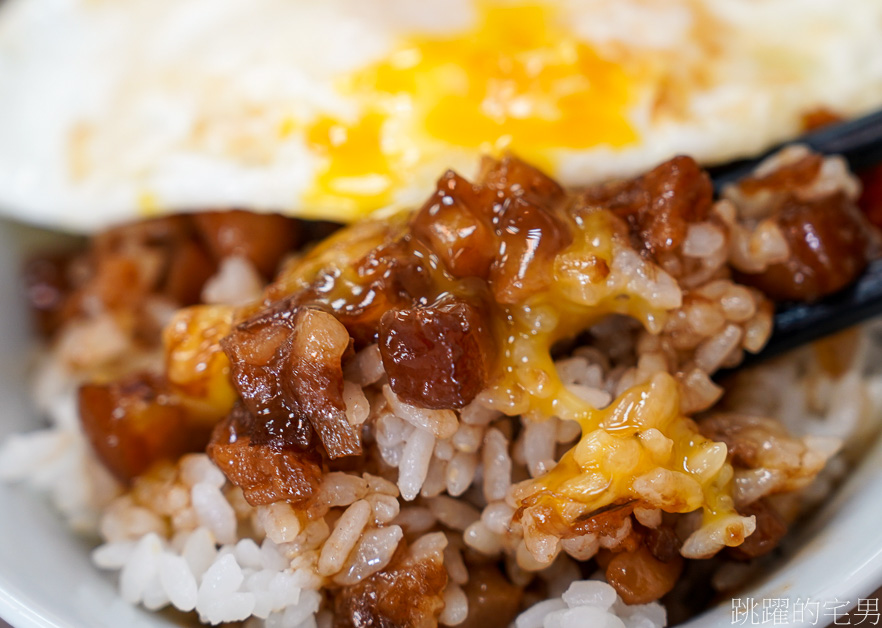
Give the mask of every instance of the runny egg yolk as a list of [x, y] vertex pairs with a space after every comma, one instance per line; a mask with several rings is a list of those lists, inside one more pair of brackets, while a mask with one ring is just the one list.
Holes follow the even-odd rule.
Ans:
[[600, 145], [619, 147], [634, 142], [638, 138], [626, 115], [632, 101], [629, 74], [621, 65], [605, 59], [563, 27], [561, 16], [545, 5], [481, 3], [475, 28], [449, 36], [422, 36], [409, 39], [384, 60], [342, 78], [342, 90], [354, 96], [361, 105], [362, 116], [353, 122], [325, 119], [314, 122], [307, 132], [308, 144], [326, 159], [308, 199], [319, 205], [345, 208], [356, 215], [390, 202], [397, 181], [419, 158], [450, 146], [495, 153], [509, 149], [537, 164], [552, 167], [552, 149], [584, 149]]
[[306, 199], [319, 205], [330, 202], [353, 213], [353, 218], [357, 217], [358, 210], [378, 208], [389, 201], [393, 180], [394, 161], [389, 150], [384, 150], [381, 133], [384, 117], [377, 113], [368, 113], [355, 123], [348, 125], [331, 118], [322, 118], [311, 125], [307, 132], [307, 144], [314, 150], [327, 158], [327, 165], [316, 174], [315, 186]]

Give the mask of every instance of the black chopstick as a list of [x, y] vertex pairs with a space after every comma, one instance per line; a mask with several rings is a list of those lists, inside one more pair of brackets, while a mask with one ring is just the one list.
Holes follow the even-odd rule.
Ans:
[[[739, 369], [781, 354], [882, 314], [882, 258], [871, 262], [857, 281], [840, 292], [814, 303], [777, 303], [772, 336], [766, 346], [756, 354], [747, 354]], [[854, 172], [882, 163], [882, 110], [861, 118], [823, 128], [781, 145], [754, 159], [740, 161], [708, 169], [718, 194], [724, 186], [748, 175], [759, 162], [784, 146], [797, 143], [806, 145], [818, 152], [829, 155], [841, 154]], [[722, 379], [735, 368], [716, 373], [715, 379]]]
[[828, 155], [839, 154], [845, 158], [852, 171], [859, 172], [882, 161], [882, 109], [860, 118], [827, 126], [779, 145], [756, 158], [746, 159], [708, 168], [716, 190], [719, 194], [725, 186], [749, 175], [760, 162], [786, 145], [803, 144], [820, 153]]

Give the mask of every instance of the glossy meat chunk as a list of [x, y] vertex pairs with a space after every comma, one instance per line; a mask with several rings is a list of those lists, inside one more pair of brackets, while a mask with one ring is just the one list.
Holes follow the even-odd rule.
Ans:
[[[407, 238], [386, 243], [369, 252], [355, 266], [355, 285], [347, 286], [347, 297], [340, 302], [330, 298], [334, 313], [345, 326], [359, 348], [376, 341], [379, 322], [382, 316], [392, 308], [405, 307], [427, 294], [431, 294], [434, 289], [428, 268], [424, 262], [427, 253], [422, 250], [420, 255], [414, 254], [419, 248]], [[333, 290], [329, 297], [336, 296]], [[335, 279], [327, 278], [333, 283]]]
[[742, 274], [741, 280], [760, 289], [776, 300], [812, 301], [840, 290], [856, 279], [868, 264], [868, 225], [854, 205], [840, 193], [809, 200], [800, 200], [791, 196], [787, 197], [773, 217], [788, 244], [791, 253], [786, 261], [772, 265], [761, 274]]
[[291, 338], [287, 369], [282, 380], [282, 389], [291, 400], [296, 411], [308, 418], [331, 459], [361, 454], [360, 434], [347, 420], [343, 398], [343, 381], [342, 364], [343, 356], [349, 348], [350, 338], [346, 328], [329, 313], [314, 309], [302, 309], [294, 320], [294, 332]]
[[548, 208], [552, 207], [563, 201], [566, 192], [557, 182], [537, 168], [514, 156], [509, 155], [500, 160], [484, 158], [478, 180], [485, 187], [496, 192], [498, 198], [517, 196], [527, 198], [530, 202], [540, 204]]
[[559, 184], [536, 168], [516, 158], [510, 156], [498, 161], [485, 160], [480, 178], [482, 185], [496, 194], [492, 205], [494, 230], [497, 239], [495, 257], [490, 272], [490, 285], [497, 302], [505, 304], [519, 303], [547, 288], [553, 279], [552, 267], [555, 256], [572, 243], [573, 235], [563, 208], [566, 196]]
[[658, 166], [645, 175], [632, 180], [592, 187], [585, 191], [582, 201], [590, 205], [595, 205], [610, 209], [617, 215], [627, 221], [636, 248], [651, 256], [675, 250], [683, 243], [690, 223], [702, 221], [708, 216], [713, 199], [713, 190], [709, 177], [691, 157], [678, 156]]
[[162, 294], [182, 306], [198, 302], [202, 286], [216, 270], [216, 261], [211, 259], [204, 247], [194, 236], [189, 216], [173, 216], [120, 226], [102, 234], [96, 239], [91, 256], [94, 276], [90, 283], [92, 288], [109, 309], [134, 305], [151, 293]]
[[312, 308], [302, 308], [289, 301], [285, 301], [237, 326], [221, 343], [230, 361], [233, 382], [245, 405], [259, 422], [252, 435], [255, 443], [285, 447], [296, 446], [303, 449], [311, 447], [313, 433], [317, 434], [330, 458], [361, 454], [360, 436], [346, 419], [343, 397], [342, 357], [349, 347], [348, 331], [332, 315]]
[[738, 182], [738, 186], [744, 194], [752, 195], [763, 191], [772, 193], [789, 192], [813, 182], [820, 173], [823, 163], [823, 158], [820, 154], [809, 153], [799, 159], [781, 165], [769, 173], [749, 176]]
[[414, 235], [433, 249], [453, 277], [487, 277], [494, 258], [492, 215], [493, 196], [481, 190], [452, 171], [448, 171], [439, 181], [435, 193], [414, 217], [411, 224]]
[[49, 337], [63, 324], [65, 317], [65, 308], [72, 288], [69, 275], [72, 255], [53, 254], [35, 257], [26, 261], [22, 272], [27, 302], [35, 316], [38, 330], [42, 335]]
[[490, 272], [490, 281], [494, 296], [498, 303], [508, 304], [519, 303], [549, 287], [553, 279], [552, 266], [555, 256], [572, 243], [572, 235], [563, 219], [547, 208], [525, 196], [515, 196], [504, 201], [496, 220], [496, 231], [500, 241], [499, 248]]
[[217, 270], [217, 263], [209, 255], [201, 244], [190, 240], [186, 240], [172, 250], [169, 255], [168, 268], [163, 287], [163, 293], [177, 303], [186, 304], [194, 304], [200, 301], [202, 289], [208, 280]]
[[226, 476], [231, 483], [241, 488], [246, 500], [253, 506], [270, 504], [279, 501], [286, 501], [298, 507], [306, 507], [316, 495], [321, 479], [322, 472], [319, 455], [298, 450], [283, 449], [274, 444], [260, 444], [253, 442], [250, 435], [257, 421], [243, 406], [237, 405], [228, 417], [216, 426], [207, 449], [208, 455]]
[[24, 273], [30, 302], [43, 332], [48, 334], [72, 318], [93, 316], [100, 312], [139, 319], [139, 340], [155, 343], [159, 334], [140, 323], [145, 305], [153, 299], [177, 307], [198, 303], [205, 283], [218, 271], [219, 263], [228, 256], [243, 256], [268, 278], [276, 271], [283, 257], [301, 242], [301, 223], [297, 220], [273, 214], [258, 214], [242, 211], [225, 211], [166, 217], [139, 221], [109, 229], [91, 240], [86, 251], [77, 256], [52, 254], [36, 257], [25, 264]]
[[643, 543], [652, 555], [658, 560], [666, 563], [676, 559], [680, 552], [681, 543], [674, 530], [666, 525], [661, 525], [656, 528], [648, 528], [643, 531]]
[[436, 409], [459, 408], [471, 402], [485, 386], [490, 366], [492, 340], [482, 311], [468, 302], [447, 298], [432, 306], [388, 311], [380, 321], [379, 342], [381, 355], [391, 388], [405, 402], [421, 407]]
[[439, 180], [436, 192], [414, 217], [410, 225], [414, 236], [429, 246], [452, 276], [458, 278], [471, 277], [488, 280], [497, 301], [501, 303], [519, 303], [546, 288], [552, 279], [552, 263], [555, 256], [572, 242], [572, 233], [560, 209], [565, 199], [564, 191], [558, 184], [535, 168], [510, 156], [498, 161], [486, 160], [478, 184], [472, 184], [453, 172], [448, 172]]
[[290, 320], [296, 313], [296, 309], [288, 309], [288, 303], [278, 304], [273, 316], [267, 315], [246, 321], [234, 328], [230, 335], [220, 342], [230, 362], [232, 382], [248, 411], [259, 420], [259, 424], [251, 435], [255, 443], [306, 448], [311, 445], [313, 433], [310, 423], [304, 415], [296, 413], [291, 401], [282, 391], [282, 379], [290, 347], [289, 337], [292, 332]]
[[657, 600], [673, 588], [683, 568], [683, 559], [678, 555], [665, 562], [658, 559], [643, 545], [639, 545], [635, 551], [626, 551], [615, 554], [606, 567], [605, 574], [607, 580], [627, 604], [643, 604]]
[[750, 560], [767, 554], [776, 548], [786, 533], [788, 528], [787, 524], [774, 507], [764, 498], [738, 509], [743, 515], [756, 517], [756, 529], [740, 546], [728, 549], [729, 555], [742, 560]]
[[78, 408], [83, 430], [97, 456], [118, 479], [127, 483], [161, 460], [174, 460], [184, 453], [202, 449], [207, 441], [207, 432], [188, 424], [184, 410], [175, 399], [170, 396], [162, 380], [150, 374], [136, 374], [109, 384], [86, 384], [79, 389]]

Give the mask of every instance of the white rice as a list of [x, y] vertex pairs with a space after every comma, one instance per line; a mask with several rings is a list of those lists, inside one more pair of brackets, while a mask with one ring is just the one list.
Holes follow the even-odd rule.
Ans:
[[518, 616], [515, 624], [516, 628], [584, 628], [588, 626], [592, 628], [661, 628], [666, 625], [666, 613], [664, 607], [657, 603], [633, 606], [625, 605], [612, 586], [598, 580], [583, 580], [572, 582], [560, 598], [555, 598], [540, 602]]
[[350, 551], [354, 548], [370, 518], [372, 510], [368, 501], [360, 500], [350, 506], [339, 519], [331, 535], [323, 545], [318, 564], [318, 572], [322, 575], [328, 576], [340, 570]]
[[338, 585], [353, 585], [388, 566], [404, 534], [401, 526], [393, 525], [387, 527], [379, 528], [366, 532], [361, 538], [350, 559], [342, 570], [334, 579]]
[[243, 305], [259, 298], [264, 287], [264, 281], [255, 267], [247, 258], [240, 256], [230, 256], [221, 260], [217, 273], [206, 282], [202, 290], [201, 299], [204, 303], [213, 304], [220, 304]]
[[502, 433], [497, 428], [492, 428], [486, 431], [482, 452], [483, 472], [483, 488], [485, 499], [489, 502], [497, 501], [505, 499], [511, 486], [511, 473], [512, 463], [508, 449], [508, 441]]
[[435, 442], [434, 436], [430, 432], [415, 428], [403, 448], [400, 462], [397, 466], [399, 467], [399, 474], [398, 485], [402, 498], [406, 501], [413, 501], [418, 494], [427, 475], [429, 466], [432, 459], [432, 452]]

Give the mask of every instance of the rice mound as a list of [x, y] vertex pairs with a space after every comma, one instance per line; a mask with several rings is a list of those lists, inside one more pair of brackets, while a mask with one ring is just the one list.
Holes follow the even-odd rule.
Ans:
[[[764, 525], [764, 513], [738, 514], [770, 498], [789, 523], [826, 498], [882, 415], [882, 375], [867, 372], [880, 346], [875, 326], [849, 331], [848, 342], [809, 348], [740, 374], [726, 392], [710, 378], [717, 369], [739, 363], [744, 351], [758, 351], [770, 333], [771, 314], [760, 294], [719, 273], [734, 256], [743, 267], [760, 268], [781, 257], [781, 238], [750, 199], [733, 190], [715, 205], [714, 219], [689, 225], [677, 277], [643, 272], [644, 261], [627, 248], [617, 252], [612, 274], [651, 302], [666, 303], [671, 315], [663, 326], [651, 331], [631, 317], [613, 314], [599, 321], [554, 360], [555, 373], [568, 394], [602, 411], [636, 387], [676, 387], [674, 416], [701, 416], [694, 433], [724, 446], [709, 446], [696, 463], [718, 471], [742, 456], [730, 470], [736, 511], [724, 519], [702, 520], [700, 513], [671, 509], [670, 504], [693, 488], [660, 466], [633, 485], [641, 503], [612, 512], [606, 525], [576, 534], [551, 531], [522, 499], [587, 437], [577, 422], [554, 416], [539, 421], [488, 387], [461, 409], [429, 409], [409, 404], [393, 391], [377, 345], [371, 343], [348, 360], [342, 395], [348, 424], [369, 430], [368, 445], [384, 465], [385, 475], [349, 470], [325, 471], [316, 496], [304, 511], [284, 501], [253, 506], [207, 454], [195, 453], [153, 467], [126, 489], [101, 466], [83, 435], [76, 414], [76, 389], [89, 373], [117, 360], [154, 364], [157, 357], [136, 344], [111, 318], [99, 316], [69, 325], [43, 359], [35, 382], [37, 407], [53, 421], [49, 429], [11, 437], [0, 449], [0, 480], [26, 482], [51, 493], [60, 511], [78, 531], [101, 535], [92, 558], [97, 567], [118, 573], [121, 597], [151, 610], [169, 607], [197, 614], [204, 623], [247, 621], [246, 626], [335, 626], [335, 613], [353, 601], [330, 598], [327, 586], [382, 596], [389, 582], [414, 581], [416, 573], [425, 585], [414, 589], [409, 622], [435, 616], [441, 625], [457, 626], [468, 618], [468, 590], [483, 565], [501, 564], [510, 583], [524, 592], [515, 628], [659, 628], [667, 624], [665, 608], [657, 602], [627, 603], [602, 571], [586, 575], [583, 563], [629, 546], [632, 530], [675, 529], [683, 544], [675, 550], [684, 558], [708, 558], [730, 545], [733, 531], [744, 541]], [[238, 257], [222, 267], [204, 289], [206, 301], [244, 302], [254, 297], [260, 274]], [[828, 160], [807, 194], [841, 190], [856, 196], [854, 182], [838, 161]], [[805, 155], [790, 152], [763, 166], [773, 170]], [[735, 215], [751, 214], [750, 229]], [[659, 446], [671, 439], [656, 429]], [[156, 308], [158, 318], [168, 321], [169, 312]], [[841, 368], [830, 368], [831, 351]]]

